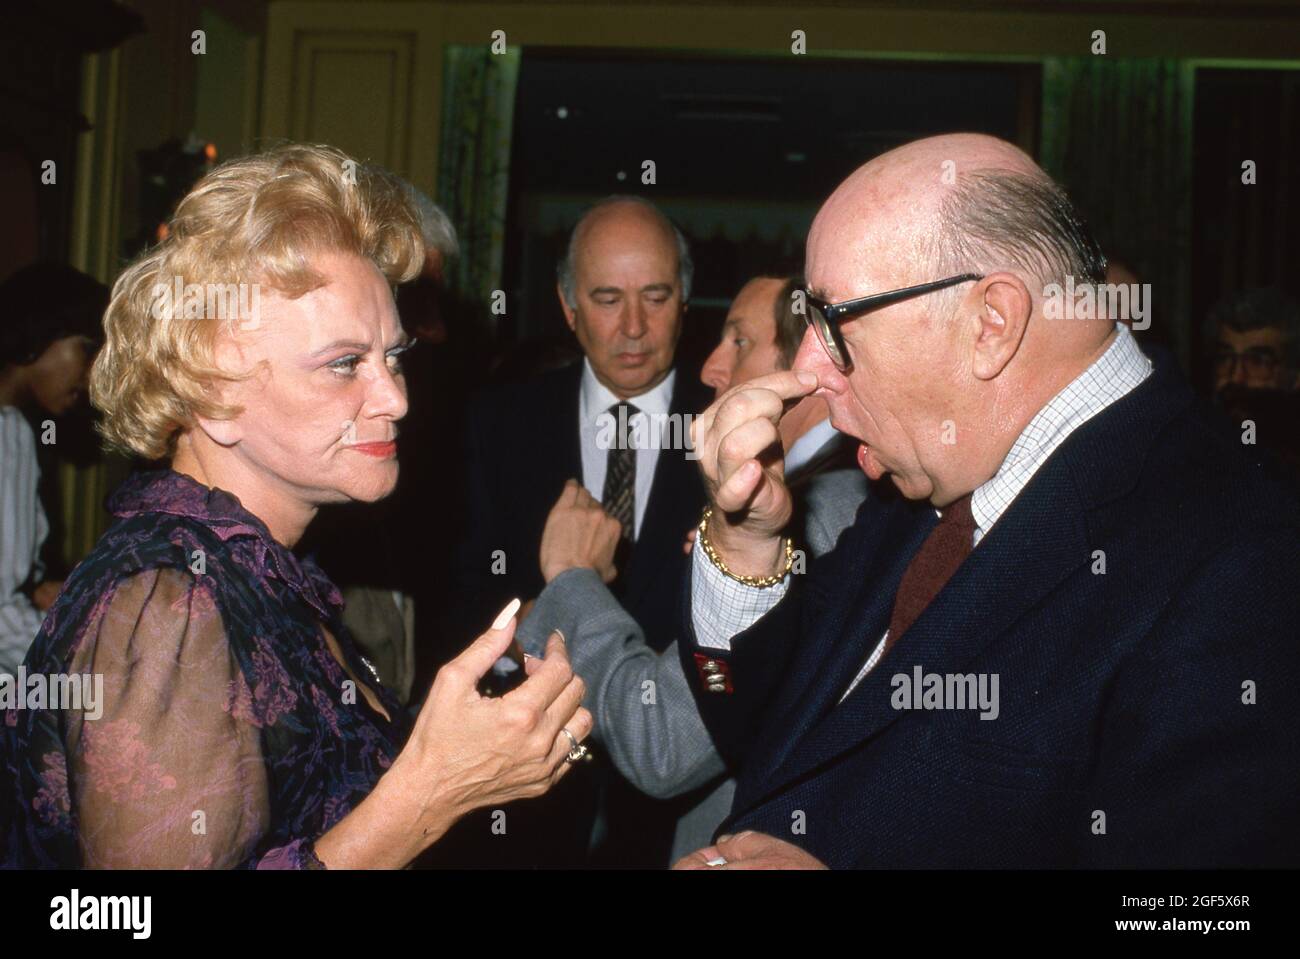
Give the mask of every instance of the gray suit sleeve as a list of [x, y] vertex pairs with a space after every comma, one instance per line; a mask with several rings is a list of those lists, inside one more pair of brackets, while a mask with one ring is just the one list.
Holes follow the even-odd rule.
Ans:
[[813, 556], [821, 556], [833, 550], [842, 532], [853, 524], [857, 511], [869, 493], [866, 478], [859, 469], [831, 471], [813, 478], [805, 494], [807, 501], [805, 532], [806, 540]]
[[639, 789], [654, 798], [670, 798], [704, 785], [726, 769], [698, 712], [675, 643], [660, 655], [649, 647], [637, 622], [626, 612], [591, 569], [571, 569], [559, 575], [543, 590], [532, 610], [519, 627], [516, 636], [522, 648], [531, 655], [541, 655], [551, 630], [562, 631], [574, 670], [588, 685], [584, 703], [595, 719], [594, 737], [605, 747], [618, 770]]

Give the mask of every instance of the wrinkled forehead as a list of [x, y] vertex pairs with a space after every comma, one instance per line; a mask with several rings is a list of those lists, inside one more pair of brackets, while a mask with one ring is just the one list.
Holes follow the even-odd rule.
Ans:
[[376, 345], [389, 344], [400, 336], [400, 323], [391, 288], [383, 275], [372, 262], [358, 257], [327, 257], [317, 261], [325, 283], [299, 296], [289, 296], [272, 288], [261, 286], [257, 294], [246, 296], [244, 308], [234, 324], [228, 324], [228, 332], [244, 344], [274, 345], [310, 351], [340, 340]]
[[915, 242], [916, 233], [907, 234], [906, 225], [864, 213], [851, 217], [817, 218], [808, 238], [805, 267], [807, 286], [814, 296], [829, 302], [837, 302], [908, 285], [904, 278], [920, 273], [919, 252]]
[[938, 210], [948, 189], [938, 144], [915, 145], [893, 151], [865, 164], [848, 177], [821, 206], [810, 231], [807, 249], [806, 276], [813, 293], [832, 302], [929, 281], [928, 263], [930, 244], [938, 228]]

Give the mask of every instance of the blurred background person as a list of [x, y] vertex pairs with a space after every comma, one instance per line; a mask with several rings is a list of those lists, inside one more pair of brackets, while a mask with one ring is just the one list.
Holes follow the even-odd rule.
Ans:
[[[554, 628], [564, 633], [575, 671], [585, 679], [589, 691], [585, 703], [598, 722], [593, 734], [604, 745], [621, 775], [675, 816], [671, 847], [658, 865], [667, 866], [707, 843], [730, 809], [736, 788], [704, 725], [684, 674], [676, 641], [660, 654], [648, 645], [640, 628], [602, 583], [602, 573], [610, 566], [617, 537], [602, 520], [601, 506], [579, 485], [570, 483], [552, 511], [543, 535], [541, 565], [548, 584], [518, 631], [524, 650], [537, 654]], [[830, 426], [825, 400], [806, 396], [782, 418], [778, 430], [786, 458], [786, 479], [795, 504], [789, 531], [811, 560], [830, 551], [867, 496], [867, 479], [856, 463], [856, 444]], [[790, 369], [807, 325], [797, 308], [800, 279], [776, 274], [755, 278], [741, 287], [728, 312], [719, 344], [705, 364], [701, 378], [719, 397], [733, 386], [776, 371]]]
[[15, 672], [61, 586], [60, 578], [46, 579], [49, 563], [42, 559], [42, 548], [51, 529], [50, 517], [59, 518], [57, 483], [48, 460], [43, 471], [39, 451], [57, 443], [57, 419], [74, 410], [85, 396], [89, 369], [102, 336], [100, 318], [108, 301], [108, 288], [79, 271], [59, 263], [43, 262], [23, 268], [0, 284], [0, 672]]
[[1279, 286], [1249, 288], [1221, 299], [1207, 314], [1207, 333], [1213, 346], [1213, 385], [1216, 398], [1233, 424], [1242, 431], [1243, 443], [1253, 445], [1277, 462], [1294, 485], [1300, 486], [1300, 361], [1300, 302]]
[[1296, 299], [1277, 286], [1252, 288], [1226, 296], [1211, 308], [1207, 317], [1207, 333], [1213, 346], [1213, 387], [1217, 394], [1230, 384], [1256, 389], [1293, 390], [1297, 387], [1298, 353], [1300, 349], [1300, 307]]
[[[671, 643], [679, 574], [685, 567], [680, 544], [704, 503], [695, 462], [686, 458], [682, 430], [689, 440], [687, 416], [704, 407], [708, 396], [693, 372], [676, 369], [675, 354], [691, 289], [693, 265], [685, 237], [652, 203], [637, 197], [615, 196], [594, 205], [577, 223], [557, 270], [557, 291], [564, 316], [584, 355], [584, 360], [525, 383], [485, 390], [469, 407], [465, 431], [463, 521], [454, 577], [458, 616], [474, 616], [513, 595], [536, 597], [546, 584], [538, 560], [545, 521], [568, 479], [578, 480], [622, 526], [618, 575], [611, 587], [657, 651]], [[486, 822], [477, 826], [503, 864], [576, 865], [588, 862], [588, 851], [622, 865], [657, 864], [673, 824], [600, 760], [541, 805], [510, 813], [511, 829], [506, 842], [491, 836]], [[626, 436], [611, 436], [626, 426]]]
[[[867, 490], [866, 479], [856, 463], [856, 445], [830, 424], [828, 407], [819, 396], [800, 400], [781, 420], [778, 430], [785, 453], [786, 480], [798, 503], [791, 527], [802, 532], [815, 555], [831, 550], [840, 531], [849, 524]], [[790, 369], [808, 324], [797, 305], [802, 283], [798, 276], [774, 274], [756, 277], [740, 289], [726, 317], [720, 342], [705, 362], [701, 380], [713, 389], [715, 399], [735, 385], [772, 372]], [[796, 495], [813, 485], [808, 496]]]

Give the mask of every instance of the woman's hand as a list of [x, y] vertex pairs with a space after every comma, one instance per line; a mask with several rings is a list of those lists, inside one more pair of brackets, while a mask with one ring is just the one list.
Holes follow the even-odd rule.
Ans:
[[615, 576], [614, 555], [620, 540], [621, 523], [609, 515], [580, 483], [570, 478], [549, 514], [542, 535], [540, 551], [540, 568], [547, 583], [566, 570], [573, 568], [589, 568], [595, 570], [605, 583], [611, 583]]
[[512, 602], [488, 631], [439, 671], [405, 747], [364, 803], [314, 844], [317, 856], [330, 868], [365, 866], [392, 867], [407, 864], [471, 810], [542, 795], [569, 770], [565, 760], [572, 747], [564, 728], [580, 743], [592, 730], [592, 715], [580, 705], [586, 687], [572, 671], [560, 633], [552, 633], [543, 660], [529, 660], [526, 681], [501, 698], [480, 697], [475, 686], [507, 648], [514, 635], [517, 601]]
[[441, 669], [417, 720], [414, 732], [400, 759], [411, 753], [417, 764], [416, 780], [428, 783], [439, 804], [463, 814], [475, 809], [542, 795], [569, 770], [564, 760], [572, 747], [565, 728], [580, 742], [590, 733], [593, 721], [589, 712], [580, 706], [586, 686], [572, 671], [561, 634], [552, 632], [544, 659], [530, 669], [526, 681], [500, 698], [485, 698], [476, 693], [476, 685], [513, 639], [516, 620], [511, 618], [503, 629], [489, 630], [459, 657]]

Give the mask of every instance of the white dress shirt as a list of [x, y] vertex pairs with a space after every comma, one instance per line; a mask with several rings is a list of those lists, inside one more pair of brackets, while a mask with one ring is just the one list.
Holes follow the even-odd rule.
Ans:
[[[676, 371], [670, 371], [663, 381], [648, 392], [624, 401], [637, 407], [639, 413], [628, 418], [628, 443], [637, 445], [636, 464], [634, 539], [638, 538], [653, 484], [654, 474], [660, 450], [671, 438], [667, 415], [670, 410]], [[599, 419], [620, 400], [597, 379], [589, 361], [584, 358], [579, 400], [579, 423], [583, 485], [598, 502], [602, 499], [609, 453], [608, 445], [603, 447], [598, 440], [617, 436], [617, 429], [612, 430]], [[657, 440], [650, 432], [657, 423]]]
[[[972, 547], [976, 547], [1055, 449], [1079, 426], [1137, 387], [1152, 371], [1152, 364], [1139, 348], [1126, 326], [1117, 322], [1117, 336], [1103, 355], [1045, 405], [1022, 431], [993, 477], [972, 492], [971, 508], [975, 524]], [[781, 584], [763, 589], [746, 586], [726, 576], [709, 561], [703, 550], [692, 550], [692, 621], [700, 647], [730, 650], [732, 637], [749, 627], [779, 602], [789, 588], [789, 574]], [[845, 699], [881, 658], [888, 634], [887, 629], [840, 700]]]
[[40, 575], [39, 551], [49, 532], [48, 521], [37, 494], [37, 485], [40, 473], [36, 457], [35, 438], [28, 423], [19, 410], [9, 405], [0, 408], [0, 671], [14, 675], [45, 618], [19, 590], [34, 570]]

